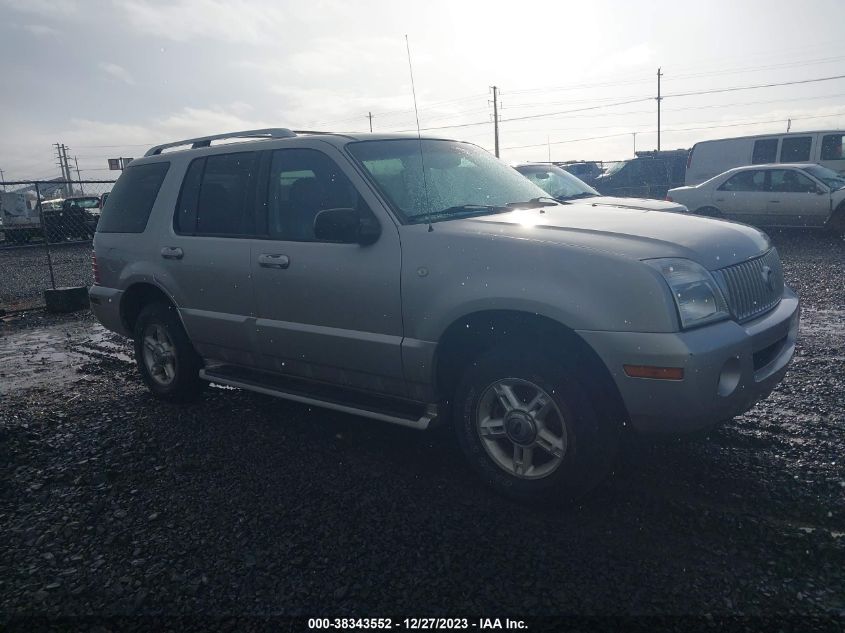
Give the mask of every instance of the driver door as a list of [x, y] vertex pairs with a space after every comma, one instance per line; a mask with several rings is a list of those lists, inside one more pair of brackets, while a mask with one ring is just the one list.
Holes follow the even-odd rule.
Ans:
[[[251, 256], [257, 311], [258, 354], [263, 368], [317, 381], [401, 396], [406, 394], [401, 358], [402, 324], [400, 285], [401, 254], [398, 231], [358, 174], [339, 165], [345, 163], [342, 156], [338, 162], [322, 151], [302, 148], [279, 149], [270, 153], [267, 170], [265, 240], [254, 242]], [[381, 227], [381, 234], [374, 243], [367, 245], [319, 241], [314, 234], [314, 219], [320, 211], [332, 208], [356, 208], [361, 215], [370, 215]], [[371, 209], [378, 208], [384, 215], [376, 217]]]
[[768, 198], [767, 212], [773, 225], [805, 226], [822, 226], [830, 213], [830, 195], [805, 174], [797, 169], [770, 169], [770, 194]]

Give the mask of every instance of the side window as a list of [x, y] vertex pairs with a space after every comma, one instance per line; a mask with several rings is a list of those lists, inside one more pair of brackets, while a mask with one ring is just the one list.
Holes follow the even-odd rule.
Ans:
[[285, 149], [273, 151], [270, 169], [267, 210], [269, 236], [274, 239], [290, 241], [317, 241], [314, 232], [314, 220], [320, 211], [333, 208], [355, 208], [362, 214], [370, 214], [369, 209], [353, 185], [333, 160], [321, 152], [309, 149]]
[[257, 168], [257, 154], [252, 151], [209, 156], [191, 163], [185, 177], [174, 217], [174, 228], [178, 233], [198, 235], [247, 236], [255, 234], [254, 194], [254, 174]]
[[788, 170], [772, 170], [770, 186], [773, 192], [792, 193], [810, 193], [816, 191], [816, 185], [810, 178], [796, 170]]
[[205, 165], [206, 158], [200, 158], [192, 161], [185, 175], [174, 215], [174, 229], [176, 233], [192, 235], [196, 233], [197, 203], [199, 196], [202, 175]]
[[145, 230], [152, 208], [170, 164], [169, 162], [157, 162], [147, 164], [130, 166], [126, 168], [110, 193], [107, 204], [103, 211], [97, 227], [97, 232], [141, 233]]
[[841, 160], [845, 159], [845, 155], [843, 155], [843, 145], [845, 145], [845, 135], [841, 134], [824, 135], [822, 139], [821, 153], [820, 160]]
[[778, 139], [762, 139], [754, 142], [752, 157], [752, 164], [763, 164], [776, 162], [777, 149], [778, 145]]
[[761, 192], [765, 190], [765, 170], [751, 170], [740, 172], [731, 177], [720, 186], [718, 190], [733, 192]]
[[805, 137], [787, 137], [783, 139], [780, 156], [780, 162], [804, 162], [809, 160], [812, 141], [812, 137], [807, 136]]

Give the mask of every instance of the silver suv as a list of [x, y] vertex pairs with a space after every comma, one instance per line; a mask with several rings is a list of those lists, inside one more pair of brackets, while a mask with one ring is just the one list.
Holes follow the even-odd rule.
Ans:
[[270, 129], [193, 139], [156, 147], [126, 169], [107, 200], [95, 237], [95, 283], [89, 292], [93, 311], [106, 327], [133, 338], [140, 375], [154, 395], [174, 401], [193, 398], [211, 381], [423, 430], [439, 422], [452, 425], [464, 454], [483, 479], [501, 491], [522, 498], [570, 498], [597, 484], [608, 471], [625, 425], [644, 432], [684, 433], [703, 429], [741, 413], [766, 396], [783, 377], [794, 352], [799, 316], [799, 298], [784, 285], [780, 259], [765, 234], [749, 226], [706, 218], [614, 207], [595, 208], [587, 202], [556, 203], [534, 184], [475, 145], [448, 140], [384, 135], [341, 135]]

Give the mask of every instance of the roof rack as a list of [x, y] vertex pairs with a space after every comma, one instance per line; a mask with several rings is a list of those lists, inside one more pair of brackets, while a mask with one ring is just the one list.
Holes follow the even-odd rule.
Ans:
[[291, 130], [286, 128], [266, 128], [268, 129], [248, 130], [182, 140], [165, 144], [155, 146], [146, 152], [144, 156], [152, 156], [161, 154], [162, 150], [186, 145], [190, 145], [192, 149], [205, 147], [209, 147], [212, 141], [226, 139], [239, 138], [272, 139], [291, 138], [298, 135]]

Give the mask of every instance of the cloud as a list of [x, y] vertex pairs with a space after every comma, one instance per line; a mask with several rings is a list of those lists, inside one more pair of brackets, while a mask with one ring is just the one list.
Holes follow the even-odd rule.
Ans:
[[253, 43], [264, 42], [285, 32], [283, 11], [271, 4], [263, 5], [255, 2], [211, 0], [179, 0], [165, 4], [141, 0], [117, 0], [117, 6], [126, 13], [129, 24], [138, 31], [174, 41], [187, 41], [194, 38], [204, 38], [233, 43]]
[[135, 81], [131, 74], [123, 67], [115, 63], [101, 62], [97, 66], [108, 75], [129, 85], [134, 85]]
[[50, 18], [63, 17], [78, 13], [80, 7], [75, 0], [0, 0], [0, 5], [15, 11], [23, 13], [28, 13]]
[[179, 42], [195, 39], [207, 39], [231, 43], [268, 44], [288, 41], [305, 29], [329, 21], [342, 21], [361, 15], [358, 5], [340, 0], [311, 0], [307, 2], [283, 3], [270, 0], [174, 0], [167, 2], [152, 0], [113, 0], [114, 4], [125, 14], [128, 24], [137, 31], [154, 36]]
[[54, 36], [59, 35], [59, 31], [52, 27], [42, 24], [25, 24], [20, 27], [37, 36]]

